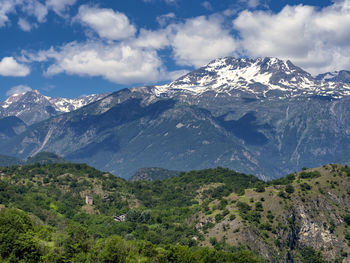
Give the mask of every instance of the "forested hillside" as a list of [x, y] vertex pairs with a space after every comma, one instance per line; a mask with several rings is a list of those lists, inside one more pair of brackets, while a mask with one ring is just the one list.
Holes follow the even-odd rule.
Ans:
[[[330, 165], [315, 169], [306, 169], [278, 180], [266, 183], [251, 175], [246, 175], [222, 168], [187, 172], [166, 180], [149, 182], [144, 181], [130, 182], [110, 174], [101, 172], [84, 164], [62, 164], [15, 166], [1, 168], [0, 194], [1, 214], [0, 246], [2, 259], [17, 263], [21, 258], [26, 262], [37, 262], [39, 258], [44, 262], [246, 262], [260, 262], [264, 260], [275, 262], [321, 262], [345, 259], [350, 251], [348, 247], [350, 216], [347, 208], [350, 203], [349, 192], [350, 168], [334, 165]], [[8, 235], [9, 230], [17, 233]]]

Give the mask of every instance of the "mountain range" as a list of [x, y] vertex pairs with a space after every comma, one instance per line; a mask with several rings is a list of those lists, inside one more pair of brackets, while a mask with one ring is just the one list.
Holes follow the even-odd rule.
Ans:
[[5, 118], [3, 117], [15, 116], [19, 118], [23, 121], [28, 125], [30, 125], [41, 121], [57, 115], [75, 110], [80, 108], [104, 97], [109, 94], [94, 94], [80, 97], [75, 99], [61, 98], [53, 98], [40, 94], [40, 92], [36, 90], [23, 93], [13, 94], [6, 100], [4, 102], [0, 102], [0, 117]]
[[[60, 112], [58, 106], [48, 99], [44, 98], [51, 103], [52, 114], [48, 113], [46, 106], [42, 116], [28, 119], [21, 111], [10, 113], [17, 116], [13, 129], [21, 130], [1, 141], [1, 153], [9, 154], [23, 159], [43, 151], [54, 152], [68, 160], [87, 163], [97, 168], [127, 178], [134, 174], [139, 167], [160, 167], [172, 170], [182, 170], [201, 169], [219, 166], [228, 167], [242, 172], [255, 174], [263, 179], [276, 178], [305, 167], [314, 167], [343, 160], [349, 155], [350, 130], [349, 125], [350, 116], [349, 105], [350, 95], [349, 72], [343, 71], [322, 74], [315, 77], [290, 62], [274, 58], [262, 58], [254, 59], [229, 57], [216, 60], [166, 85], [124, 89], [108, 95], [96, 95], [93, 100], [97, 100], [77, 109], [66, 105]], [[5, 112], [13, 103], [6, 107], [2, 106]], [[27, 96], [38, 95], [35, 91]], [[19, 110], [24, 104], [16, 106]]]

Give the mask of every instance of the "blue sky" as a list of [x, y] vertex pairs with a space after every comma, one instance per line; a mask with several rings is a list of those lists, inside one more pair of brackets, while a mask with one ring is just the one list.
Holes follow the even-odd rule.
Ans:
[[187, 72], [201, 66], [218, 57], [231, 56], [265, 57], [270, 56], [288, 59], [313, 74], [350, 68], [350, 0], [313, 0], [308, 1], [268, 0], [239, 0], [235, 1], [219, 0], [133, 0], [123, 1], [99, 0], [0, 0], [0, 99], [4, 100], [7, 96], [14, 92], [36, 89], [46, 95], [54, 97], [77, 97], [84, 94], [110, 92], [126, 87], [166, 83]]

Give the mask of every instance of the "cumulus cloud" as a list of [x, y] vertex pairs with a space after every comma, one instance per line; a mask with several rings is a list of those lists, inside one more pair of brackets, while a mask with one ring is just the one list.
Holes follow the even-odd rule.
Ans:
[[8, 97], [15, 94], [22, 94], [32, 90], [29, 86], [25, 85], [17, 85], [19, 86], [15, 86], [10, 89], [6, 92], [6, 96], [8, 96]]
[[43, 23], [41, 22], [45, 22], [47, 14], [48, 14], [48, 10], [46, 6], [37, 0], [18, 0], [16, 1], [22, 12], [23, 12], [29, 16], [32, 16], [36, 18], [38, 22]]
[[280, 12], [275, 14], [267, 11], [243, 11], [233, 22], [234, 28], [239, 32], [241, 39], [240, 41], [242, 53], [251, 56], [272, 56], [291, 60], [296, 64], [315, 74], [321, 72], [347, 68], [350, 68], [350, 37], [349, 33], [350, 23], [350, 0], [336, 2], [330, 6], [319, 10], [314, 7], [302, 5], [284, 7]]
[[136, 29], [130, 22], [128, 18], [125, 14], [109, 9], [95, 7], [91, 7], [84, 5], [79, 8], [79, 12], [75, 20], [76, 20], [92, 29], [101, 37], [106, 39], [115, 40], [120, 40], [128, 38], [135, 35]]
[[[152, 83], [164, 80], [172, 80], [187, 72], [183, 70], [167, 71], [159, 52], [167, 48], [172, 52], [172, 56], [178, 65], [195, 66], [201, 66], [215, 58], [232, 54], [236, 47], [236, 43], [228, 30], [224, 28], [222, 21], [217, 17], [200, 17], [188, 19], [183, 22], [173, 23], [154, 31], [141, 28], [138, 32], [125, 15], [111, 9], [104, 9], [95, 7], [81, 6], [78, 14], [74, 20], [84, 24], [95, 30], [102, 39], [98, 40], [89, 40], [84, 43], [73, 42], [58, 48], [53, 48], [34, 53], [23, 52], [22, 62], [41, 62], [49, 65], [45, 73], [48, 76], [64, 73], [85, 76], [99, 76], [113, 82], [122, 84], [141, 83]], [[169, 15], [171, 19], [175, 15]]]
[[31, 31], [32, 27], [30, 23], [26, 20], [22, 18], [20, 18], [18, 22], [18, 24], [21, 29], [22, 30], [27, 32]]
[[46, 6], [51, 9], [58, 14], [62, 15], [62, 13], [66, 11], [69, 7], [74, 5], [77, 1], [78, 0], [47, 0], [46, 2]]
[[0, 27], [4, 27], [9, 21], [9, 17], [8, 16], [9, 14], [14, 12], [15, 10], [16, 2], [11, 0], [0, 0]]
[[168, 24], [168, 23], [176, 18], [175, 14], [171, 12], [172, 13], [168, 13], [157, 17], [156, 19], [159, 25], [163, 27], [164, 26]]
[[199, 67], [207, 63], [212, 59], [229, 55], [233, 55], [237, 45], [235, 40], [228, 30], [223, 27], [221, 20], [216, 17], [211, 17], [207, 18], [203, 16], [202, 16], [187, 20], [183, 23], [174, 24], [168, 26], [169, 36], [173, 52], [173, 56], [178, 65], [182, 65]]
[[30, 72], [30, 70], [28, 66], [21, 64], [20, 64], [12, 57], [4, 57], [0, 62], [0, 75], [3, 76], [22, 77], [27, 76]]
[[168, 46], [170, 45], [170, 42], [167, 30], [161, 30], [153, 31], [142, 29], [141, 29], [139, 34], [137, 38], [133, 39], [131, 43], [135, 46], [143, 48], [149, 48], [158, 50]]
[[[19, 13], [16, 11], [21, 11], [24, 16], [30, 17], [34, 17], [40, 23], [46, 22], [46, 18], [50, 10], [53, 10], [57, 14], [62, 16], [65, 11], [71, 6], [75, 4], [77, 0], [47, 0], [43, 4], [43, 1], [35, 0], [0, 0], [0, 28], [10, 24], [10, 20], [9, 16], [15, 14]], [[28, 24], [24, 26], [23, 20], [18, 24], [21, 29], [25, 28], [28, 29]], [[21, 19], [26, 19], [22, 16]]]
[[100, 42], [77, 43], [73, 42], [62, 47], [58, 50], [52, 49], [40, 52], [35, 56], [27, 56], [33, 61], [54, 61], [48, 68], [46, 72], [47, 76], [63, 73], [84, 76], [102, 77], [112, 82], [123, 84], [138, 83], [148, 83], [157, 81], [165, 77], [165, 73], [162, 62], [155, 51], [134, 47], [125, 43], [111, 44], [107, 44]]

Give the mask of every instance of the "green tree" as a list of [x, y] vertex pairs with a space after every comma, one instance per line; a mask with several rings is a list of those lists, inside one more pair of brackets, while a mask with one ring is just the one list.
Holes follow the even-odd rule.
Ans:
[[41, 256], [40, 248], [38, 243], [34, 237], [34, 227], [32, 222], [30, 218], [23, 212], [19, 210], [13, 209], [4, 209], [0, 211], [0, 255], [2, 259], [6, 259], [10, 262], [20, 262], [21, 260], [25, 262], [38, 262]]
[[110, 263], [121, 263], [126, 262], [126, 259], [128, 255], [129, 251], [128, 245], [126, 243], [121, 237], [114, 235], [113, 235], [104, 240], [99, 241], [96, 246], [97, 258], [98, 263], [99, 262]]

